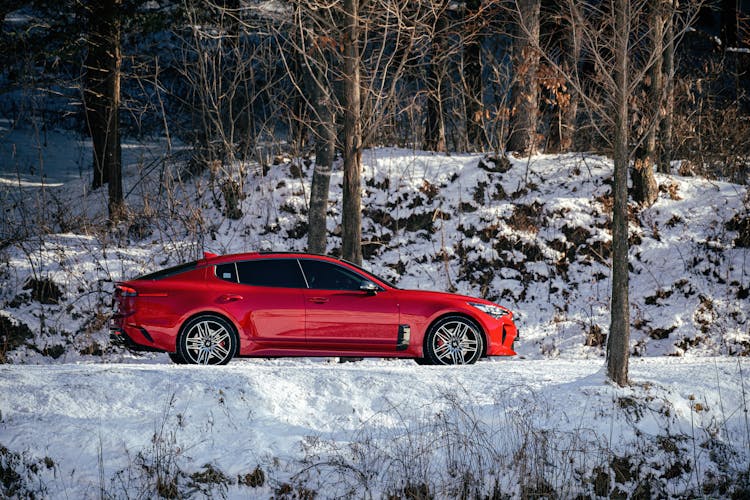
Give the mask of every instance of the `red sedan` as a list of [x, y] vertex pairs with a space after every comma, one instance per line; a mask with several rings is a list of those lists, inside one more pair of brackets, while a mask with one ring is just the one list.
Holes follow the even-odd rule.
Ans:
[[447, 293], [401, 289], [350, 263], [325, 256], [297, 253], [250, 253], [221, 256], [206, 253], [203, 259], [160, 271], [117, 284], [114, 295], [115, 311], [110, 324], [112, 341], [135, 349], [167, 352], [175, 363], [226, 364], [234, 357], [317, 356], [390, 357], [413, 358], [426, 364], [470, 364], [485, 356], [514, 355], [513, 344], [518, 334], [510, 310], [486, 300]]

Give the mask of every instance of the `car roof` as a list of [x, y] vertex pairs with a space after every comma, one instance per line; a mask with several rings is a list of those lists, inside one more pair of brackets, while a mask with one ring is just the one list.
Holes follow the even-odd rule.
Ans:
[[200, 262], [211, 265], [242, 260], [252, 260], [260, 258], [278, 257], [293, 258], [311, 258], [333, 262], [347, 262], [345, 260], [322, 254], [299, 252], [275, 251], [263, 251], [259, 252], [248, 252], [222, 255], [218, 255], [209, 253], [204, 253], [204, 257]]

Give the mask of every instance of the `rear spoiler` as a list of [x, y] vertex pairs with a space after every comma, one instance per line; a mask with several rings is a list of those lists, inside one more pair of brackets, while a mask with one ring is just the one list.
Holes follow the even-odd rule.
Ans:
[[219, 255], [209, 252], [204, 252], [203, 254], [203, 258], [198, 260], [197, 264], [200, 266], [207, 265], [209, 261], [218, 257], [219, 257]]

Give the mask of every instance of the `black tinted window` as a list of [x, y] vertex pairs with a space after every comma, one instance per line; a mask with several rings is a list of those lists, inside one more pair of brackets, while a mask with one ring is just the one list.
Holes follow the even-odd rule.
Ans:
[[242, 262], [237, 263], [240, 283], [257, 286], [292, 288], [305, 288], [305, 284], [298, 264], [295, 259], [262, 259]]
[[365, 278], [354, 272], [335, 264], [323, 261], [311, 260], [300, 260], [310, 288], [315, 289], [338, 290], [359, 290], [361, 285]]
[[232, 282], [238, 282], [236, 270], [235, 263], [231, 263], [221, 264], [216, 266], [216, 276], [224, 280]]
[[157, 280], [162, 279], [179, 274], [184, 272], [191, 271], [197, 268], [197, 261], [193, 261], [188, 263], [182, 264], [169, 268], [158, 271], [135, 278], [137, 280]]

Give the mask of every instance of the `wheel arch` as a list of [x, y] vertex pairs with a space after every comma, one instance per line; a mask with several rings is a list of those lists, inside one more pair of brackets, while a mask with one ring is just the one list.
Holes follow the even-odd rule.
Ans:
[[212, 316], [217, 317], [227, 322], [232, 327], [233, 333], [237, 342], [236, 353], [235, 355], [239, 354], [242, 340], [240, 335], [238, 326], [232, 318], [221, 312], [213, 310], [202, 310], [200, 311], [194, 312], [187, 316], [182, 320], [175, 339], [175, 353], [177, 350], [177, 344], [181, 335], [182, 335], [187, 324], [189, 324], [192, 320], [201, 316]]
[[483, 358], [487, 356], [488, 342], [487, 334], [479, 321], [478, 321], [469, 314], [459, 311], [450, 311], [448, 312], [444, 312], [433, 318], [429, 323], [427, 327], [424, 331], [424, 334], [422, 340], [422, 347], [423, 355], [425, 355], [427, 348], [428, 335], [435, 324], [444, 319], [451, 317], [461, 317], [471, 322], [477, 329], [482, 336], [483, 343], [482, 352], [480, 358]]

